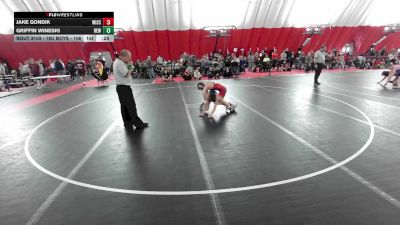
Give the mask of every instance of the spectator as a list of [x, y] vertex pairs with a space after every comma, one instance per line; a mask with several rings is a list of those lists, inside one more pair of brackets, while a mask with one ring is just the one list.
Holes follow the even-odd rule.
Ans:
[[253, 53], [254, 52], [250, 52], [247, 60], [248, 60], [248, 71], [254, 72], [253, 71], [255, 67], [255, 57]]
[[239, 58], [239, 71], [240, 73], [244, 72], [243, 73], [245, 72], [245, 68], [247, 63], [246, 57], [244, 55], [240, 55]]
[[74, 62], [72, 60], [68, 60], [67, 65], [67, 72], [70, 76], [71, 74], [71, 79], [74, 80], [76, 76], [74, 65]]
[[200, 72], [199, 69], [200, 68], [196, 68], [194, 72], [194, 78], [197, 80], [201, 80], [202, 77]]
[[29, 76], [31, 73], [28, 62], [28, 60], [23, 63], [25, 64], [19, 63], [19, 68], [21, 76]]
[[56, 58], [54, 62], [54, 67], [55, 71], [58, 75], [66, 73], [65, 72], [65, 68], [64, 63], [60, 60], [62, 59]]
[[339, 65], [339, 66], [341, 69], [345, 70], [345, 64], [344, 55], [345, 54], [341, 53], [337, 56], [337, 61]]
[[9, 85], [8, 87], [7, 81], [5, 75], [6, 75], [6, 71], [5, 67], [2, 62], [1, 60], [0, 62], [0, 77], [4, 78], [2, 79], [4, 80], [0, 80], [0, 91], [5, 91], [4, 88], [8, 90], [9, 90]]
[[162, 65], [164, 60], [163, 59], [160, 55], [157, 57], [157, 63], [158, 65]]
[[230, 69], [231, 68], [226, 67], [222, 70], [225, 71], [223, 73], [223, 77], [226, 78], [231, 78], [232, 77], [232, 73]]
[[187, 81], [191, 80], [192, 78], [192, 76], [188, 70], [185, 70], [182, 76], [183, 79]]
[[238, 70], [240, 69], [239, 66], [240, 61], [237, 57], [233, 57], [232, 61], [231, 62], [231, 71], [233, 76], [238, 76], [240, 71]]
[[310, 51], [305, 58], [305, 72], [307, 72], [314, 69], [314, 61], [313, 63], [314, 53], [311, 51]]
[[155, 78], [154, 67], [153, 63], [151, 59], [151, 56], [148, 56], [146, 61], [145, 63], [147, 70], [147, 72], [149, 79], [153, 79]]
[[51, 73], [55, 71], [55, 60], [49, 60], [49, 63], [48, 72]]
[[177, 61], [174, 66], [175, 73], [174, 74], [178, 76], [182, 75], [182, 69], [184, 69], [180, 61]]
[[262, 71], [266, 72], [270, 70], [270, 65], [271, 61], [268, 55], [265, 56], [267, 57], [264, 57], [262, 64]]
[[385, 56], [386, 54], [386, 46], [384, 46], [380, 51], [379, 55], [381, 56]]
[[146, 65], [144, 61], [139, 61], [139, 67], [140, 75], [143, 79], [147, 73], [147, 70]]
[[83, 80], [82, 84], [85, 85], [86, 85], [86, 83], [84, 79], [86, 74], [86, 67], [85, 62], [78, 57], [75, 61], [74, 67], [75, 69], [75, 73], [80, 76], [80, 79]]
[[167, 68], [163, 68], [161, 74], [161, 80], [165, 82], [169, 82], [173, 81], [173, 77], [171, 67], [165, 67]]
[[40, 76], [40, 65], [39, 67], [38, 63], [35, 63], [33, 58], [29, 59], [29, 67], [31, 74], [33, 77], [37, 77]]
[[[279, 65], [280, 64], [278, 67], [282, 66], [284, 71], [285, 69], [286, 71], [287, 58], [288, 60], [287, 55], [286, 50], [281, 53], [280, 61]], [[279, 67], [278, 70], [279, 72]]]
[[6, 75], [6, 69], [2, 61], [0, 61], [0, 76], [2, 76]]
[[47, 67], [45, 63], [44, 63], [42, 59], [39, 59], [38, 62], [43, 69], [43, 73], [41, 73], [41, 76], [46, 75], [48, 75], [46, 73], [46, 69]]
[[38, 60], [38, 61], [35, 62], [35, 65], [36, 63], [39, 67], [39, 76], [43, 76], [44, 74], [44, 68], [42, 63]]

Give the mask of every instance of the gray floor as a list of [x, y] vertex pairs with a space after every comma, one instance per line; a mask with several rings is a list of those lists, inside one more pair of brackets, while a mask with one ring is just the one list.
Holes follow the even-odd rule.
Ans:
[[[138, 85], [133, 87], [139, 114], [151, 126], [145, 130], [128, 132], [123, 128], [115, 87], [101, 88], [84, 88], [48, 101], [3, 115], [1, 120], [0, 143], [0, 224], [8, 225], [23, 224], [73, 225], [104, 224], [138, 224], [189, 225], [194, 224], [245, 225], [266, 224], [297, 225], [345, 225], [398, 225], [400, 220], [400, 114], [400, 90], [382, 87], [376, 84], [381, 71], [330, 73], [324, 70], [321, 77], [322, 85], [316, 88], [312, 86], [314, 74], [217, 81], [228, 87], [227, 100], [238, 104], [237, 112], [227, 115], [221, 105], [212, 119], [198, 117], [201, 94], [195, 88], [195, 82]], [[23, 91], [25, 93], [0, 99], [0, 107], [28, 99], [33, 96], [40, 96], [40, 92]]]

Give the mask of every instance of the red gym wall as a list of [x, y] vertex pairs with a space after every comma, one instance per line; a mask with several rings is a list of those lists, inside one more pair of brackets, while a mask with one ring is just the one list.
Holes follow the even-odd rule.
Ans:
[[[160, 31], [139, 32], [131, 31], [123, 32], [120, 36], [125, 39], [115, 41], [114, 44], [118, 51], [124, 48], [129, 49], [133, 54], [134, 59], [143, 59], [150, 55], [154, 59], [159, 55], [168, 59], [177, 59], [183, 52], [192, 53], [198, 55], [213, 51], [216, 39], [215, 37], [206, 37], [208, 32], [201, 30], [171, 31], [166, 30]], [[91, 51], [107, 51], [114, 52], [111, 43], [14, 43], [13, 39], [13, 35], [7, 35], [0, 35], [0, 58], [4, 58], [9, 62], [11, 66], [15, 67], [21, 62], [30, 57], [37, 59], [42, 58], [47, 65], [49, 59], [56, 57], [60, 57], [65, 62], [69, 59], [80, 57], [88, 60]], [[254, 28], [252, 29], [245, 29], [235, 30], [231, 32], [231, 36], [226, 38], [225, 47], [231, 51], [234, 48], [242, 48], [246, 49], [251, 48], [254, 50], [258, 47], [263, 50], [266, 46], [269, 49], [275, 47], [281, 52], [285, 47], [295, 51], [303, 42], [307, 36], [303, 34], [305, 28]], [[327, 43], [328, 50], [335, 48], [339, 50], [347, 43], [354, 43], [355, 49], [355, 54], [360, 54], [366, 52], [370, 46], [384, 35], [384, 27], [357, 26], [359, 27], [335, 27], [330, 29], [326, 29], [322, 35], [314, 35], [311, 41], [304, 49], [305, 52], [318, 49], [322, 43]], [[387, 50], [400, 47], [400, 33], [392, 33], [381, 43], [377, 46], [377, 50], [386, 45]], [[217, 49], [223, 49], [224, 45], [224, 38], [220, 38]]]

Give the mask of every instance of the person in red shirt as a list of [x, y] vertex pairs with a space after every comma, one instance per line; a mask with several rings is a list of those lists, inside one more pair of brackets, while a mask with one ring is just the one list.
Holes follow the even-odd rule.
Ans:
[[[223, 105], [225, 106], [227, 110], [234, 111], [237, 106], [237, 105], [233, 104], [229, 102], [225, 101], [224, 97], [225, 97], [227, 91], [226, 87], [218, 83], [210, 82], [205, 83], [201, 82], [200, 81], [197, 85], [198, 90], [202, 90], [203, 92], [203, 98], [204, 100], [200, 116], [201, 117], [205, 116], [205, 112], [208, 110], [210, 102], [214, 102], [214, 107], [212, 111], [208, 116], [210, 118], [212, 117], [215, 111], [218, 104]], [[218, 91], [218, 94], [215, 92]]]

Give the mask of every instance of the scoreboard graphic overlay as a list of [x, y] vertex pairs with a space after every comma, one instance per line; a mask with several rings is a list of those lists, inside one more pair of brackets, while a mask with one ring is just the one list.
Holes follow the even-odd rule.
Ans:
[[14, 42], [114, 42], [114, 12], [14, 12]]

